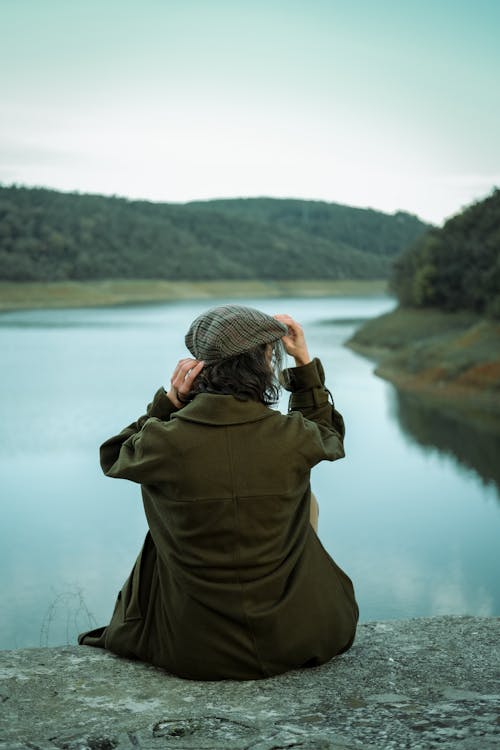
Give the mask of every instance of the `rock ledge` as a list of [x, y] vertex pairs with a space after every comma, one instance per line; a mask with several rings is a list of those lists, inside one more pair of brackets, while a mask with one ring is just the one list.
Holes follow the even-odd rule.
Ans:
[[305, 750], [370, 750], [451, 748], [461, 750], [487, 750], [500, 747], [500, 618], [452, 617], [451, 616], [363, 624], [352, 650], [322, 667], [255, 682], [197, 682], [181, 680], [150, 666], [118, 658], [101, 650], [75, 646], [0, 652], [0, 750], [153, 750], [160, 748], [183, 750], [271, 750], [294, 748]]

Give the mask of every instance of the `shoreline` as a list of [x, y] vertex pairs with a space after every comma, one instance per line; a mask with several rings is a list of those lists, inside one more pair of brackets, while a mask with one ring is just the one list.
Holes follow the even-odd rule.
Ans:
[[398, 309], [369, 321], [358, 329], [345, 346], [377, 363], [374, 374], [392, 383], [400, 392], [410, 394], [453, 418], [470, 423], [484, 432], [500, 435], [500, 323], [468, 313], [444, 313], [433, 310]]
[[378, 296], [387, 294], [387, 279], [369, 280], [268, 280], [180, 281], [150, 280], [118, 280], [46, 282], [0, 282], [0, 312], [35, 309], [52, 309], [125, 305], [223, 298], [235, 299], [295, 296], [307, 298], [338, 296]]

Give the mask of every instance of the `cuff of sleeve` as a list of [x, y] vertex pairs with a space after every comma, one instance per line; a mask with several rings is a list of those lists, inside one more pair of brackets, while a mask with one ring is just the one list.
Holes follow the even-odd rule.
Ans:
[[324, 386], [325, 378], [323, 367], [319, 359], [315, 358], [309, 363], [302, 366], [285, 369], [283, 373], [284, 386], [286, 390], [293, 392], [309, 391], [314, 388], [320, 388]]
[[178, 409], [169, 399], [163, 387], [161, 387], [156, 393], [151, 404], [148, 407], [148, 417], [156, 417], [160, 419], [168, 420], [170, 416], [173, 412], [178, 411]]

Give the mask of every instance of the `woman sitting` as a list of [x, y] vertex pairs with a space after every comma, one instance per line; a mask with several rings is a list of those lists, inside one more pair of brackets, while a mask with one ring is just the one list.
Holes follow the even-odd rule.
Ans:
[[[143, 416], [101, 446], [101, 464], [105, 475], [140, 482], [149, 531], [134, 568], [120, 593], [109, 625], [80, 635], [79, 644], [102, 647], [120, 655], [147, 661], [181, 677], [206, 680], [263, 678], [295, 668], [321, 664], [352, 646], [359, 614], [351, 581], [324, 549], [317, 536], [317, 504], [310, 487], [310, 471], [319, 461], [343, 458], [344, 422], [329, 399], [320, 360], [311, 360], [301, 326], [286, 314], [272, 317], [247, 306], [227, 305], [209, 310], [193, 321], [185, 340], [193, 357], [179, 360], [168, 393], [160, 388]], [[289, 412], [285, 415], [269, 407], [279, 399], [280, 381], [291, 394]], [[283, 346], [297, 366], [280, 372]]]

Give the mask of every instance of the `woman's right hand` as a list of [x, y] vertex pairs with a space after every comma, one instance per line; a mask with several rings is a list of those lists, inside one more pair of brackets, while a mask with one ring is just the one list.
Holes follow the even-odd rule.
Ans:
[[190, 391], [195, 380], [201, 371], [204, 365], [204, 361], [200, 361], [190, 358], [184, 358], [179, 361], [170, 380], [171, 387], [167, 393], [167, 396], [178, 409], [185, 405], [185, 398]]
[[310, 363], [311, 359], [308, 350], [303, 330], [301, 325], [288, 315], [284, 314], [277, 314], [272, 317], [283, 323], [288, 327], [288, 332], [282, 339], [286, 352], [295, 359], [296, 366], [301, 366]]

